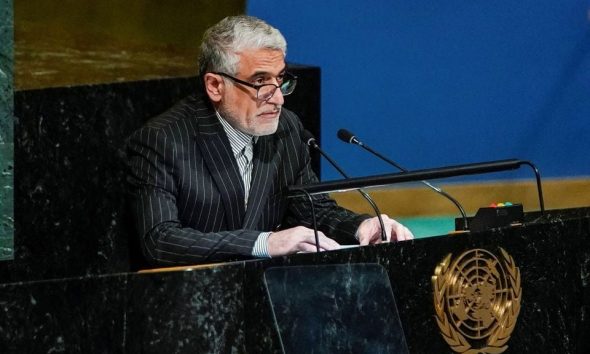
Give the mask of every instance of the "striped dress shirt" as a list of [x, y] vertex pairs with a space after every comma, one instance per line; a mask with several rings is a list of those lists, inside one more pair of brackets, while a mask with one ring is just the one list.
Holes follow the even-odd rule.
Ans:
[[[234, 128], [216, 110], [216, 114], [222, 125], [228, 137], [232, 150], [240, 171], [243, 181], [245, 198], [244, 199], [245, 207], [247, 210], [247, 204], [251, 182], [251, 178], [253, 163], [253, 146], [259, 137], [249, 135]], [[268, 238], [271, 232], [262, 232], [259, 236], [255, 243], [251, 254], [256, 257], [270, 258], [268, 247]]]

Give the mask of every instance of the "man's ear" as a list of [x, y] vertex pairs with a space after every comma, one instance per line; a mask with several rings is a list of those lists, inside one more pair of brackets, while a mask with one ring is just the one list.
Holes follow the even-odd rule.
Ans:
[[225, 87], [223, 79], [220, 75], [210, 73], [206, 73], [203, 78], [205, 91], [212, 102], [218, 103], [222, 99], [223, 91]]

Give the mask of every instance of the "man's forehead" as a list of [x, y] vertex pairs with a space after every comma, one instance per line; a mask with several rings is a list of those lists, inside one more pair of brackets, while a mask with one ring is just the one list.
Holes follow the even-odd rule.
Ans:
[[238, 67], [238, 72], [244, 75], [248, 75], [248, 76], [268, 73], [271, 74], [278, 74], [283, 71], [284, 71], [286, 66], [284, 53], [280, 50], [270, 49], [253, 49], [249, 50], [245, 50], [238, 53], [240, 60]]

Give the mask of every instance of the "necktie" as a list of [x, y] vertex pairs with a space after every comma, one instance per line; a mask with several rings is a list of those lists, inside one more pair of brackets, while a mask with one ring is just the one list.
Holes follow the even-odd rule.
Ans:
[[241, 164], [240, 168], [244, 185], [244, 190], [245, 206], [247, 209], [247, 202], [248, 200], [251, 181], [251, 177], [253, 164], [252, 159], [253, 161], [253, 145], [251, 140], [244, 148], [242, 155], [243, 161], [243, 165]]

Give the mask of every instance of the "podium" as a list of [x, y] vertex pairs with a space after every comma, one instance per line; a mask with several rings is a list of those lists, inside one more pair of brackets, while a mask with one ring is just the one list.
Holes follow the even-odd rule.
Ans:
[[[452, 259], [475, 250], [483, 250], [503, 259], [501, 248], [510, 256], [520, 275], [520, 307], [508, 339], [504, 344], [506, 353], [590, 353], [590, 208], [547, 211], [544, 219], [526, 222], [522, 225], [479, 232], [433, 237], [397, 243], [360, 247], [320, 253], [300, 254], [268, 260], [256, 260], [144, 273], [127, 273], [24, 283], [4, 284], [0, 286], [0, 302], [3, 315], [0, 345], [4, 353], [47, 351], [52, 348], [68, 352], [219, 353], [282, 353], [280, 328], [272, 304], [273, 296], [264, 280], [269, 271], [291, 271], [300, 267], [354, 267], [364, 265], [382, 270], [391, 289], [408, 353], [457, 353], [441, 333], [441, 314], [434, 309], [437, 301], [433, 288], [433, 274], [450, 253]], [[372, 295], [351, 294], [356, 303], [366, 298], [367, 305], [344, 309], [336, 315], [372, 316], [373, 320], [364, 319], [363, 327], [376, 336], [383, 334], [380, 322], [392, 320], [391, 302], [385, 298], [379, 298], [388, 308], [375, 312], [370, 305], [377, 303]], [[464, 335], [472, 349], [490, 345]], [[289, 322], [301, 314], [295, 303]], [[309, 292], [317, 287], [317, 279], [309, 279]], [[340, 352], [358, 353], [360, 347], [349, 347]], [[298, 294], [285, 288], [284, 299]], [[336, 328], [334, 336], [344, 335], [344, 328]], [[360, 281], [348, 290], [359, 289]], [[449, 314], [448, 323], [457, 319]], [[292, 275], [281, 273], [277, 279]], [[353, 270], [344, 277], [359, 273]], [[337, 283], [337, 278], [324, 284]]]

